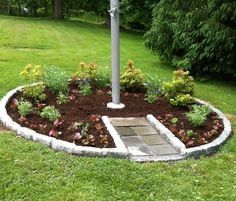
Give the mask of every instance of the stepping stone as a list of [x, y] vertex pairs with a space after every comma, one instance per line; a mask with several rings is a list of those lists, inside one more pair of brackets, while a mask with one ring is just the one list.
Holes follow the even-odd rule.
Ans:
[[136, 136], [136, 133], [134, 132], [135, 131], [128, 127], [115, 127], [115, 128], [119, 135], [124, 136]]
[[153, 154], [158, 155], [166, 155], [175, 154], [179, 153], [175, 151], [175, 150], [171, 145], [167, 144], [162, 144], [164, 145], [156, 145], [147, 147], [152, 151]]
[[128, 147], [128, 149], [129, 153], [133, 156], [149, 156], [153, 155], [152, 153], [148, 148], [148, 147], [142, 145], [138, 147]]
[[113, 125], [114, 126], [121, 127], [125, 127], [140, 126], [148, 126], [150, 125], [145, 118], [110, 118], [111, 122]]
[[142, 140], [137, 136], [132, 136], [128, 137], [122, 137], [122, 139], [124, 143], [127, 147], [135, 147], [144, 146], [144, 144]]
[[141, 136], [141, 138], [146, 145], [154, 145], [167, 144], [167, 142], [159, 135], [151, 135], [147, 136]]
[[143, 136], [141, 135], [154, 135], [158, 134], [158, 131], [152, 127], [150, 126], [139, 126], [137, 127], [131, 127], [132, 131], [133, 129], [134, 131], [137, 135]]

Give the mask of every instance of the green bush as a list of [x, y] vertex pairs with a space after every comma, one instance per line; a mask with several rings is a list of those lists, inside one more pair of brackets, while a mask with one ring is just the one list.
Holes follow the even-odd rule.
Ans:
[[31, 102], [21, 100], [20, 102], [19, 100], [18, 107], [19, 113], [22, 117], [26, 117], [28, 115], [33, 111], [33, 107], [32, 103], [29, 103]]
[[49, 119], [48, 120], [53, 122], [59, 118], [61, 116], [59, 111], [53, 106], [45, 106], [47, 107], [43, 108], [42, 112], [40, 114], [41, 117], [45, 119]]
[[46, 87], [52, 92], [58, 94], [59, 92], [66, 93], [68, 89], [68, 77], [64, 71], [63, 71], [59, 68], [55, 66], [51, 66], [53, 67], [47, 67], [44, 72], [43, 75], [43, 81]]
[[[24, 69], [20, 74], [24, 79], [28, 86], [24, 87], [22, 91], [24, 95], [28, 98], [32, 99], [35, 101], [42, 101], [46, 99], [46, 95], [44, 93], [45, 87], [43, 83], [41, 83], [42, 79], [42, 73], [41, 66], [32, 66], [31, 64], [27, 64]], [[40, 83], [36, 85], [32, 85], [36, 83]]]
[[206, 119], [209, 114], [210, 114], [211, 110], [208, 106], [202, 105], [194, 105], [193, 104], [192, 109], [190, 112], [186, 113], [186, 115], [188, 119], [188, 121], [196, 127], [202, 126]]
[[198, 0], [187, 1], [185, 0], [162, 0], [153, 8], [153, 15], [152, 26], [145, 36], [145, 44], [154, 54], [158, 54], [163, 61], [167, 61], [176, 66], [181, 66], [186, 70], [190, 70], [191, 73], [198, 74], [217, 75], [221, 77], [225, 75], [228, 75], [236, 77], [236, 39], [235, 35], [236, 27], [236, 1], [220, 0], [210, 0], [212, 1]]
[[194, 92], [194, 87], [193, 78], [190, 76], [188, 71], [186, 72], [182, 70], [179, 70], [174, 72], [172, 82], [164, 82], [163, 85], [163, 90], [165, 97], [169, 100], [172, 105], [179, 106], [185, 106], [194, 102], [194, 98], [192, 96]]
[[111, 73], [110, 69], [107, 68], [109, 67], [102, 68], [100, 67], [98, 71], [96, 80], [95, 82], [96, 88], [101, 89], [103, 89], [111, 86]]
[[137, 69], [133, 67], [133, 61], [129, 60], [126, 67], [124, 72], [121, 76], [121, 80], [120, 81], [122, 89], [126, 91], [137, 91], [141, 89], [142, 91], [144, 88], [144, 76], [140, 69]]

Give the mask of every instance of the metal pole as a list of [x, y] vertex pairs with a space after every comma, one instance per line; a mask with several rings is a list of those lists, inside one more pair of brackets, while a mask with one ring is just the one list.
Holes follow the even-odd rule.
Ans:
[[107, 107], [109, 108], [116, 109], [120, 109], [124, 108], [124, 106], [120, 101], [120, 44], [119, 15], [119, 0], [111, 0], [110, 3], [110, 12], [109, 10], [111, 17], [111, 39], [112, 59], [112, 103], [108, 103]]

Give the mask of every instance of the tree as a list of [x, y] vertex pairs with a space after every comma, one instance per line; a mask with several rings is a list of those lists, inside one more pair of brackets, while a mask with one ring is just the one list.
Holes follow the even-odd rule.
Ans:
[[167, 61], [176, 66], [184, 68], [196, 74], [209, 74], [223, 76], [223, 75], [236, 77], [236, 0], [212, 0], [208, 1], [202, 0], [194, 0], [190, 1], [182, 0], [162, 0], [153, 8], [153, 17], [152, 26], [145, 36], [146, 41], [145, 44], [154, 54], [159, 54], [162, 60]]
[[54, 3], [54, 18], [59, 19], [63, 19], [64, 18], [63, 11], [63, 0], [55, 0]]

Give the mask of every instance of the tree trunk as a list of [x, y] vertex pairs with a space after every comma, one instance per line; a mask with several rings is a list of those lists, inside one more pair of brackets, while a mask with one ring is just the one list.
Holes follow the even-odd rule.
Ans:
[[20, 17], [22, 14], [21, 4], [20, 0], [17, 1], [19, 13]]
[[48, 16], [48, 1], [46, 0], [43, 1], [45, 12], [45, 16]]
[[8, 15], [11, 15], [11, 0], [8, 0]]
[[54, 18], [57, 19], [63, 19], [64, 18], [63, 13], [63, 0], [55, 0], [54, 9]]

